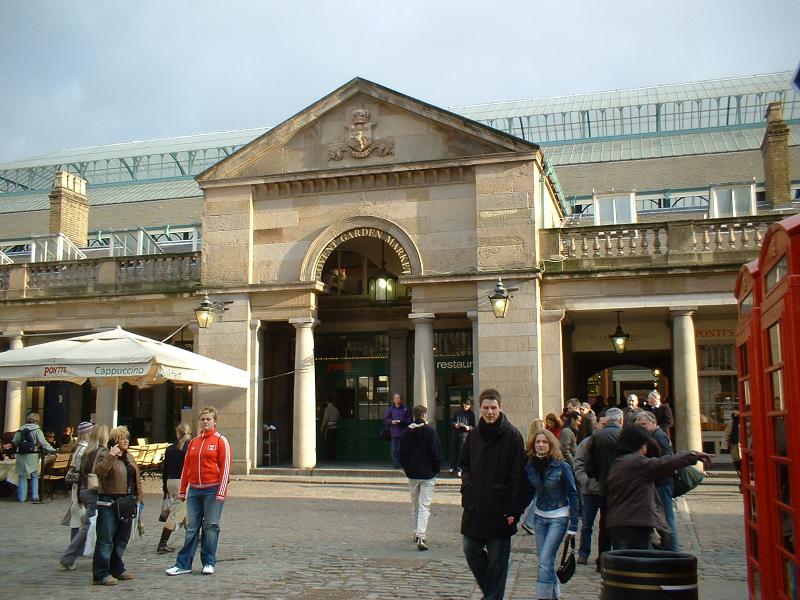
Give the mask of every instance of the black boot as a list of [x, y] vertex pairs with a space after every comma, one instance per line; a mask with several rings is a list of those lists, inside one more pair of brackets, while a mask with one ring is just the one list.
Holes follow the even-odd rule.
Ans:
[[167, 529], [165, 526], [162, 530], [161, 537], [157, 549], [157, 553], [161, 554], [173, 552], [176, 550], [172, 547], [168, 546], [167, 542], [173, 530]]

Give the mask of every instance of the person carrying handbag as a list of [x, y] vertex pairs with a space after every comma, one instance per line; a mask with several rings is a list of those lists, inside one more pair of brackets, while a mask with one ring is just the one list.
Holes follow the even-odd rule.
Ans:
[[72, 539], [60, 560], [60, 565], [63, 570], [70, 571], [76, 568], [74, 564], [78, 556], [83, 553], [91, 523], [91, 519], [96, 515], [97, 505], [97, 489], [89, 489], [88, 478], [94, 467], [99, 449], [107, 445], [109, 434], [109, 428], [104, 425], [98, 425], [93, 427], [82, 456], [79, 472], [79, 480], [77, 486], [77, 495], [80, 505], [85, 509], [78, 532]]
[[175, 552], [174, 548], [168, 545], [169, 537], [179, 524], [185, 521], [186, 515], [186, 506], [179, 496], [181, 478], [187, 446], [191, 439], [191, 429], [188, 424], [182, 423], [176, 429], [177, 441], [168, 447], [165, 452], [162, 476], [164, 499], [162, 506], [162, 517], [158, 520], [163, 520], [164, 524], [160, 540], [157, 547], [157, 554]]
[[114, 586], [121, 580], [133, 580], [133, 575], [126, 570], [122, 557], [129, 541], [138, 503], [142, 502], [143, 494], [139, 470], [133, 455], [128, 451], [130, 436], [127, 427], [121, 426], [110, 431], [109, 449], [101, 448], [94, 463], [94, 471], [99, 481], [97, 505], [97, 538], [93, 560], [93, 583], [97, 585]]
[[560, 443], [549, 430], [543, 428], [527, 439], [527, 452], [529, 460], [526, 466], [526, 474], [534, 491], [535, 499], [532, 507], [539, 565], [537, 572], [536, 597], [541, 600], [557, 599], [561, 597], [560, 582], [555, 569], [555, 558], [564, 537], [571, 544], [577, 532], [580, 509], [580, 501], [571, 466], [563, 460]]

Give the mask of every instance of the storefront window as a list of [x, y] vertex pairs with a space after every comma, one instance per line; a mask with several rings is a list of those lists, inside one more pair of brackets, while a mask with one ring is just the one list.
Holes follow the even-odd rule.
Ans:
[[[712, 344], [698, 347], [700, 395], [701, 429], [708, 431], [724, 431], [730, 420], [732, 411], [738, 406], [737, 385], [737, 379], [735, 369], [735, 346], [724, 344]], [[748, 381], [742, 381], [746, 402], [749, 401], [747, 390]], [[739, 351], [746, 352], [743, 346]]]
[[700, 376], [700, 393], [701, 429], [711, 431], [724, 431], [730, 419], [731, 413], [737, 405], [737, 400], [735, 392], [736, 384], [736, 375], [724, 375], [722, 376]]

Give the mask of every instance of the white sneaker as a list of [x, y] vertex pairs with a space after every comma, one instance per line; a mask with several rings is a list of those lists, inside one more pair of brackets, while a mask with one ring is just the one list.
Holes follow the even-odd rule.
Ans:
[[215, 566], [209, 565], [204, 565], [202, 569], [202, 574], [205, 575], [210, 575], [215, 573]]
[[184, 574], [191, 574], [193, 570], [189, 569], [183, 569], [177, 566], [173, 566], [165, 570], [166, 575], [171, 576], [179, 575]]

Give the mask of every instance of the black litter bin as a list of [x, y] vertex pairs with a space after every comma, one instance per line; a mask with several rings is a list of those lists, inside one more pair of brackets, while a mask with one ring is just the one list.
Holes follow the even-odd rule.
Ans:
[[698, 600], [697, 558], [690, 554], [675, 552], [652, 550], [616, 550], [603, 553], [601, 559], [601, 572], [602, 582], [600, 600]]

